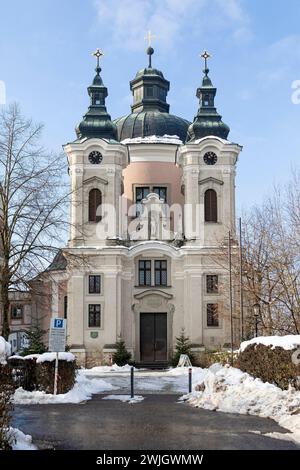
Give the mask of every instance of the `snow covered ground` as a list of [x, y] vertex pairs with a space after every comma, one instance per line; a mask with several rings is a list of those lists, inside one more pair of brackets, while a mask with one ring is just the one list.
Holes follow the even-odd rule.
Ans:
[[14, 404], [42, 404], [75, 403], [79, 403], [91, 399], [93, 394], [101, 393], [117, 389], [108, 382], [98, 378], [94, 380], [87, 379], [80, 371], [77, 376], [75, 385], [72, 390], [64, 394], [60, 394], [54, 395], [39, 391], [28, 392], [21, 388], [18, 388], [15, 393], [13, 398]]
[[133, 398], [129, 395], [108, 395], [102, 398], [105, 400], [118, 400], [123, 402], [127, 402], [131, 404], [138, 403], [144, 400], [144, 397], [140, 395], [135, 395]]
[[282, 390], [274, 385], [268, 383], [264, 383], [259, 379], [253, 377], [237, 369], [227, 366], [224, 367], [219, 364], [215, 364], [208, 369], [203, 370], [202, 380], [198, 382], [202, 391], [195, 391], [190, 394], [183, 396], [182, 399], [188, 401], [191, 405], [209, 410], [215, 410], [230, 413], [234, 413], [254, 415], [275, 420], [281, 426], [289, 430], [293, 434], [283, 434], [269, 435], [272, 437], [287, 439], [300, 443], [300, 391], [296, 391], [291, 388], [288, 390]]
[[[300, 443], [300, 392], [293, 389], [282, 390], [274, 385], [266, 383], [232, 367], [215, 364], [208, 369], [193, 367], [193, 392], [188, 395], [188, 368], [176, 368], [164, 371], [135, 370], [135, 394], [141, 401], [143, 393], [170, 393], [183, 394], [181, 400], [187, 401], [190, 405], [206, 409], [232, 413], [256, 415], [261, 417], [274, 419], [283, 427], [289, 430], [291, 434], [277, 434], [270, 437], [294, 440], [295, 442]], [[78, 373], [75, 386], [70, 392], [56, 396], [42, 392], [27, 392], [20, 388], [16, 390], [14, 397], [14, 404], [79, 403], [91, 399], [93, 394], [110, 392], [104, 399], [119, 399], [130, 403], [130, 366], [119, 367], [115, 365], [88, 369], [81, 369]], [[197, 384], [200, 391], [194, 391]]]
[[[182, 367], [163, 371], [135, 370], [134, 379], [135, 377], [135, 389], [137, 393], [141, 393], [145, 392], [150, 393], [154, 393], [158, 392], [163, 393], [187, 393], [188, 389], [188, 368]], [[111, 367], [95, 367], [91, 369], [83, 369], [81, 373], [87, 378], [92, 380], [96, 378], [100, 378], [106, 382], [112, 385], [121, 391], [128, 392], [130, 385], [130, 366], [119, 367], [115, 365]], [[203, 369], [195, 367], [194, 366], [192, 378], [194, 387], [201, 380], [203, 373]]]
[[[130, 389], [130, 366], [119, 367], [114, 365], [112, 366], [95, 367], [91, 369], [83, 369], [79, 370], [76, 380], [75, 386], [68, 393], [55, 395], [39, 391], [28, 392], [19, 387], [14, 394], [14, 404], [38, 404], [79, 403], [91, 399], [93, 394], [115, 391], [123, 392], [127, 395]], [[167, 371], [151, 371], [141, 370], [135, 371], [135, 393], [139, 393], [143, 392], [152, 393], [158, 392], [163, 393], [188, 393], [188, 368], [178, 368]], [[193, 368], [193, 385], [195, 386], [201, 379], [203, 374], [203, 370], [199, 368]]]

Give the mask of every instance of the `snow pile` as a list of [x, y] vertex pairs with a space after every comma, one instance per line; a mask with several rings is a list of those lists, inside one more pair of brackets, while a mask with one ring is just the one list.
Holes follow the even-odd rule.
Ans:
[[[119, 366], [116, 364], [111, 365], [113, 366], [96, 366], [90, 369], [82, 369], [82, 373], [83, 372], [87, 375], [100, 375], [109, 373], [113, 372], [117, 372], [120, 373], [125, 372], [129, 373], [131, 370], [131, 366], [127, 364], [123, 366]], [[136, 370], [135, 367], [134, 370]]]
[[158, 136], [154, 135], [145, 137], [127, 138], [120, 142], [123, 144], [131, 144], [150, 143], [148, 144], [157, 143], [161, 143], [174, 144], [178, 145], [182, 144], [182, 140], [176, 135], [170, 135], [166, 134], [163, 136]]
[[108, 395], [102, 398], [105, 400], [117, 400], [131, 404], [138, 403], [144, 400], [144, 397], [140, 395], [135, 395], [133, 398], [129, 395]]
[[6, 364], [6, 357], [10, 356], [11, 352], [11, 346], [1, 335], [0, 337], [0, 364]]
[[247, 346], [254, 344], [262, 344], [266, 346], [272, 346], [272, 350], [276, 347], [280, 347], [286, 350], [291, 350], [300, 347], [300, 335], [288, 335], [284, 336], [263, 336], [257, 337], [247, 341], [242, 342], [239, 351], [242, 352], [246, 349]]
[[81, 373], [79, 372], [77, 376], [75, 385], [70, 391], [64, 394], [59, 394], [55, 395], [46, 393], [41, 391], [37, 391], [29, 392], [20, 387], [15, 392], [13, 400], [14, 404], [47, 404], [70, 403], [79, 403], [91, 399], [93, 394], [114, 390], [117, 388], [101, 379], [96, 379], [90, 380]]
[[[57, 353], [53, 352], [47, 352], [49, 353], [44, 353], [38, 356], [37, 359], [36, 363], [50, 362], [55, 361]], [[66, 360], [64, 361], [70, 362], [75, 361], [75, 357], [72, 353], [68, 352], [59, 352], [58, 355], [58, 359], [61, 360]]]
[[16, 428], [11, 427], [9, 430], [9, 434], [12, 440], [12, 446], [13, 450], [37, 450], [37, 447], [32, 444], [32, 438], [29, 434], [24, 434], [23, 432]]
[[274, 419], [280, 425], [290, 430], [293, 434], [292, 436], [293, 440], [300, 442], [300, 392], [293, 389], [283, 390], [274, 385], [262, 382], [261, 380], [239, 370], [228, 366], [223, 367], [219, 364], [215, 364], [208, 369], [204, 370], [203, 380], [199, 384], [200, 391], [195, 391], [181, 398], [188, 401], [193, 406], [211, 410], [216, 410], [224, 412], [233, 413], [256, 415], [261, 417]]

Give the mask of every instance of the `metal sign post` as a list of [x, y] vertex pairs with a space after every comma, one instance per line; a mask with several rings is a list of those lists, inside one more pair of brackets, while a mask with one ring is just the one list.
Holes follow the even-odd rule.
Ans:
[[66, 345], [66, 320], [61, 318], [51, 318], [49, 337], [49, 352], [56, 352], [55, 366], [54, 381], [54, 395], [58, 394], [57, 393], [58, 379], [58, 370], [59, 356], [59, 352], [64, 352]]
[[134, 368], [135, 367], [131, 366], [131, 398], [134, 398]]
[[58, 394], [57, 393], [57, 389], [58, 373], [58, 356], [59, 358], [58, 354], [59, 354], [57, 351], [56, 356], [55, 363], [55, 367], [54, 384], [54, 395]]
[[192, 391], [192, 369], [193, 368], [189, 367], [188, 371], [188, 375], [189, 381], [188, 379], [189, 385], [189, 393], [193, 392]]

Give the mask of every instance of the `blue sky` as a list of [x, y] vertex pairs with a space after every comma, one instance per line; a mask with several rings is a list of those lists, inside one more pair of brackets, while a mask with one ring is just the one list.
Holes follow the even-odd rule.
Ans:
[[107, 104], [110, 114], [115, 118], [128, 113], [131, 101], [129, 83], [138, 69], [147, 65], [145, 34], [149, 28], [155, 33], [153, 64], [162, 71], [171, 84], [168, 100], [173, 113], [192, 120], [197, 110], [196, 88], [200, 85], [203, 67], [198, 55], [206, 48], [211, 52], [210, 75], [218, 90], [216, 100], [218, 110], [231, 128], [229, 139], [244, 146], [238, 166], [237, 187], [237, 204], [240, 209], [260, 202], [274, 184], [288, 179], [292, 167], [298, 164], [300, 149], [300, 106], [292, 103], [292, 83], [300, 78], [300, 35], [299, 28], [300, 0], [57, 0], [1, 0], [0, 71], [0, 80], [5, 81], [7, 102], [18, 101], [24, 114], [45, 125], [44, 142], [49, 149], [60, 152], [61, 145], [75, 138], [74, 127], [89, 106], [86, 90], [94, 75], [94, 59], [90, 53], [98, 47], [104, 50], [105, 55], [102, 61], [102, 76], [109, 93]]

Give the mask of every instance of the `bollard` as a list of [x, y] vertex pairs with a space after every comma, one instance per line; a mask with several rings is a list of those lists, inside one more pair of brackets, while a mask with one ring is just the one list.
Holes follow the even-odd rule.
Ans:
[[134, 368], [135, 367], [131, 366], [131, 398], [134, 398]]
[[193, 392], [192, 391], [192, 368], [189, 368], [188, 372], [188, 376], [189, 380], [188, 378], [189, 386], [189, 393]]

